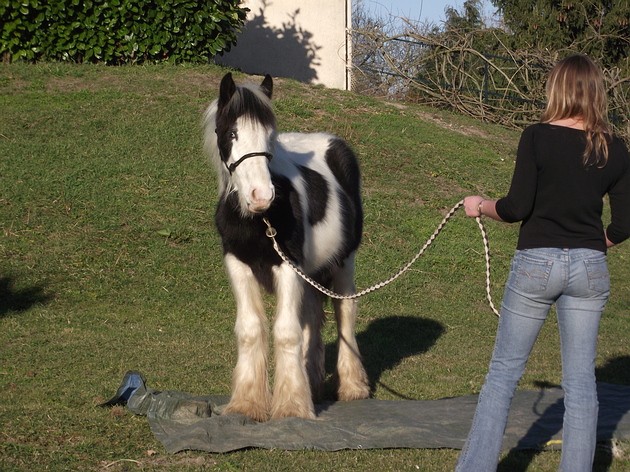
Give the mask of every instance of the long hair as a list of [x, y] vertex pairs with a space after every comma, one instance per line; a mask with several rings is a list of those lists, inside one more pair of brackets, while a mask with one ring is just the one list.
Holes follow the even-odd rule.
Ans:
[[583, 162], [585, 166], [596, 165], [601, 167], [605, 166], [608, 158], [608, 142], [611, 137], [611, 129], [607, 119], [608, 109], [608, 102], [603, 75], [599, 67], [587, 56], [580, 54], [576, 54], [563, 59], [552, 68], [546, 85], [547, 105], [541, 117], [541, 121], [545, 123], [566, 118], [576, 118], [582, 120], [586, 136], [586, 144], [583, 156]]

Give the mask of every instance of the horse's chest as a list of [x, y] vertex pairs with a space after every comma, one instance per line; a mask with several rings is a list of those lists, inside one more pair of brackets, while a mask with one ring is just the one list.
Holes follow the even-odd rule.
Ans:
[[[283, 252], [292, 260], [308, 272], [315, 273], [328, 266], [338, 259], [343, 249], [343, 232], [339, 219], [332, 219], [311, 224], [296, 192], [288, 192], [286, 186], [280, 186], [278, 196], [271, 207], [265, 215], [277, 232], [276, 238]], [[222, 241], [224, 252], [233, 254], [241, 261], [253, 268], [279, 265], [282, 261], [274, 249], [271, 240], [264, 234], [267, 228], [261, 217], [245, 218], [239, 213], [233, 196], [229, 196], [217, 206], [215, 222]]]
[[268, 264], [279, 264], [279, 258], [275, 253], [269, 239], [265, 234], [265, 226], [261, 219], [244, 218], [235, 211], [230, 208], [230, 202], [228, 201], [218, 206], [215, 218], [215, 223], [222, 241], [224, 252], [233, 254], [243, 262], [249, 265], [258, 264], [264, 261]]

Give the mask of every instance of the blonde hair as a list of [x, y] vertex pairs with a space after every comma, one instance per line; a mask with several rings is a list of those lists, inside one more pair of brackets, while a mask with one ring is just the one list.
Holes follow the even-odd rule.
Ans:
[[608, 142], [611, 137], [611, 129], [607, 119], [608, 109], [608, 102], [603, 75], [600, 69], [591, 59], [584, 55], [578, 54], [567, 57], [556, 64], [551, 71], [546, 86], [546, 93], [548, 101], [546, 108], [541, 117], [541, 122], [546, 123], [557, 120], [571, 118], [578, 118], [582, 120], [586, 136], [586, 145], [583, 156], [583, 163], [587, 166], [592, 165], [605, 166], [608, 158]]

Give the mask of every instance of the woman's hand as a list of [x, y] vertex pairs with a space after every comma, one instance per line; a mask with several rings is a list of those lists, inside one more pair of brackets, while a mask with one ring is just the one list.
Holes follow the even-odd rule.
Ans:
[[465, 212], [468, 217], [478, 217], [482, 216], [482, 208], [484, 200], [483, 197], [476, 195], [472, 196], [468, 196], [464, 198], [464, 206]]

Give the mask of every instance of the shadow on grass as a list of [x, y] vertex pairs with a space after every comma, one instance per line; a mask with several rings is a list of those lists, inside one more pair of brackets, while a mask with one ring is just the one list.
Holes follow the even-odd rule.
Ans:
[[[394, 368], [405, 358], [425, 352], [437, 341], [444, 331], [443, 325], [433, 320], [414, 316], [401, 316], [388, 317], [375, 320], [362, 332], [357, 335], [357, 341], [363, 358], [363, 362], [369, 379], [371, 394], [379, 386], [400, 398], [407, 399], [413, 399], [381, 383], [380, 379], [383, 373]], [[336, 343], [327, 343], [326, 348], [327, 372], [334, 371], [337, 354], [337, 348]], [[326, 397], [333, 396], [334, 386], [326, 385]]]
[[[622, 356], [609, 360], [604, 366], [596, 368], [597, 381], [615, 384], [630, 385], [630, 356]], [[541, 451], [537, 450], [522, 450], [514, 449], [500, 462], [497, 472], [525, 472], [534, 459]], [[614, 458], [612, 432], [602, 439], [600, 431], [593, 467], [593, 472], [604, 472], [609, 471]], [[541, 423], [545, 423], [545, 419], [550, 416], [561, 418], [564, 412], [564, 405], [562, 399], [545, 410], [541, 415]], [[620, 421], [624, 413], [619, 411], [614, 420], [615, 426]], [[600, 404], [600, 417], [606, 413]], [[549, 439], [557, 431], [548, 431]], [[535, 423], [527, 434], [536, 429], [537, 425]], [[541, 387], [549, 387], [549, 385], [541, 385]]]
[[14, 279], [9, 277], [0, 277], [0, 318], [12, 313], [16, 313], [23, 312], [38, 304], [43, 304], [48, 302], [53, 298], [51, 294], [46, 293], [44, 287], [40, 286], [35, 286], [24, 289], [14, 289]]

